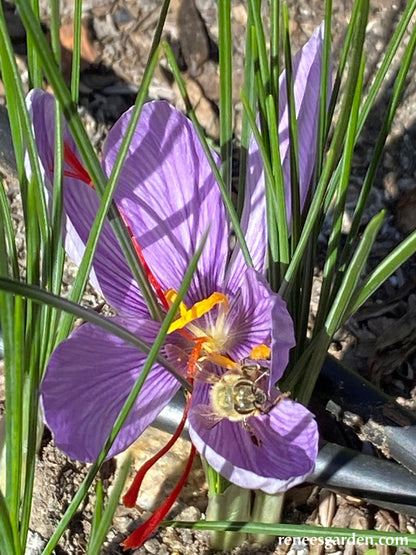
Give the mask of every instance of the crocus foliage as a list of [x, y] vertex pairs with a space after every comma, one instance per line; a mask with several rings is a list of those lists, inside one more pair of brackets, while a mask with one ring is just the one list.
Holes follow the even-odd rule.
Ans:
[[[251, 145], [242, 226], [255, 267], [248, 269], [238, 245], [230, 257], [229, 248], [230, 230], [221, 194], [191, 122], [163, 100], [145, 104], [113, 197], [156, 282], [163, 311], [172, 303], [194, 252], [208, 229], [208, 239], [186, 296], [161, 352], [194, 387], [188, 413], [190, 436], [196, 448], [214, 469], [238, 486], [276, 493], [303, 481], [313, 469], [317, 453], [318, 433], [314, 417], [304, 406], [281, 394], [274, 386], [285, 370], [294, 340], [293, 324], [284, 301], [272, 291], [265, 279], [267, 244], [266, 211], [262, 162], [254, 140]], [[44, 416], [58, 446], [72, 458], [92, 462], [99, 453], [143, 365], [146, 355], [114, 336], [86, 322], [58, 346], [51, 357], [41, 389]], [[114, 320], [151, 344], [161, 326], [151, 318], [111, 227], [106, 221], [95, 254], [91, 279], [117, 313]], [[81, 260], [99, 200], [68, 129], [64, 128], [63, 234], [67, 253], [77, 264]], [[314, 165], [323, 30], [319, 29], [294, 60], [295, 94], [299, 137], [301, 198], [305, 198]], [[181, 386], [160, 364], [155, 364], [109, 456], [122, 452], [150, 425]], [[39, 90], [32, 90], [27, 99], [47, 191], [52, 193], [54, 158], [53, 97]], [[109, 176], [132, 113], [123, 114], [108, 134], [102, 160], [103, 171]], [[283, 77], [279, 133], [285, 181], [289, 185], [287, 117]]]

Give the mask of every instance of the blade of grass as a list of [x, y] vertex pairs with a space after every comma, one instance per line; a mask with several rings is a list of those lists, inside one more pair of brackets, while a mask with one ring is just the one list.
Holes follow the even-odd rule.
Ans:
[[119, 469], [117, 479], [114, 484], [106, 507], [102, 515], [98, 526], [95, 530], [95, 532], [89, 543], [87, 555], [99, 555], [105, 538], [114, 516], [115, 511], [117, 507], [124, 487], [129, 474], [131, 464], [131, 460], [128, 456]]
[[[75, 316], [100, 327], [104, 330], [122, 339], [145, 353], [150, 353], [151, 347], [134, 334], [111, 320], [113, 319], [104, 317], [92, 309], [86, 308], [78, 304], [61, 297], [59, 297], [43, 289], [0, 276], [0, 290], [11, 293], [13, 295], [20, 295], [31, 299], [37, 303], [50, 305], [59, 310], [69, 312]], [[160, 356], [156, 360], [173, 375], [187, 389], [189, 389], [189, 383], [181, 377], [172, 366], [164, 357]]]
[[74, 30], [73, 45], [72, 58], [71, 81], [71, 93], [72, 99], [77, 105], [79, 98], [80, 69], [81, 53], [81, 39], [82, 17], [82, 0], [75, 0], [74, 5]]
[[302, 230], [298, 245], [287, 270], [279, 292], [284, 299], [288, 298], [293, 281], [302, 261], [304, 252], [316, 223], [321, 216], [324, 197], [336, 162], [341, 154], [340, 150], [342, 146], [348, 122], [359, 72], [369, 8], [369, 0], [357, 0], [360, 8], [356, 26], [354, 30], [355, 34], [354, 46], [340, 116], [334, 134], [317, 188], [312, 198], [311, 205]]
[[218, 5], [219, 46], [220, 95], [219, 111], [220, 125], [221, 173], [226, 188], [231, 198], [232, 160], [233, 111], [232, 90], [232, 54], [231, 31], [231, 0], [219, 0]]
[[3, 553], [13, 555], [20, 555], [20, 550], [18, 547], [16, 550], [16, 545], [11, 523], [6, 502], [1, 490], [0, 491], [0, 552]]
[[368, 539], [370, 545], [386, 538], [402, 540], [404, 541], [397, 544], [412, 548], [416, 547], [416, 539], [414, 535], [383, 531], [330, 527], [289, 524], [275, 524], [252, 522], [212, 521], [205, 521], [201, 520], [196, 522], [182, 521], [165, 521], [160, 525], [164, 527], [185, 528], [203, 530], [229, 531], [242, 532], [254, 534], [266, 534], [298, 538], [302, 537], [313, 538], [333, 539], [336, 545], [338, 539], [352, 539], [354, 544], [360, 538]]
[[[349, 120], [344, 148], [344, 152], [340, 162], [341, 166], [341, 174], [337, 184], [335, 204], [333, 208], [332, 225], [332, 231], [328, 243], [327, 253], [323, 273], [323, 278], [318, 307], [314, 328], [314, 334], [319, 332], [326, 318], [332, 300], [331, 293], [336, 275], [336, 273], [339, 269], [337, 265], [341, 238], [342, 226], [346, 197], [350, 178], [352, 158], [354, 150], [357, 121], [361, 97], [363, 82], [365, 65], [363, 56], [361, 64]], [[339, 272], [339, 281], [341, 281], [343, 276], [342, 272]], [[334, 289], [336, 295], [337, 288]]]

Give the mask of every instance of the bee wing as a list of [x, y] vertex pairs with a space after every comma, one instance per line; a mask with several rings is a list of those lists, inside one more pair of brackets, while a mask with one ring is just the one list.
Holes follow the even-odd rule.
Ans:
[[220, 380], [220, 376], [214, 373], [209, 371], [208, 369], [203, 366], [200, 366], [194, 376], [195, 381], [196, 380], [201, 381], [205, 383], [212, 384], [216, 383]]
[[192, 410], [196, 414], [199, 421], [200, 425], [206, 429], [211, 429], [221, 421], [222, 417], [214, 413], [210, 405], [200, 404], [195, 406]]

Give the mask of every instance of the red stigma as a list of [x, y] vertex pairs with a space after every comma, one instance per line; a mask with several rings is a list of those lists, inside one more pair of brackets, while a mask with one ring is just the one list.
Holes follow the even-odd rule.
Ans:
[[64, 175], [70, 177], [78, 179], [86, 183], [90, 187], [95, 188], [88, 173], [83, 166], [67, 142], [64, 142], [64, 160], [66, 163], [73, 171], [64, 171]]
[[190, 397], [188, 397], [187, 401], [181, 421], [176, 430], [175, 433], [162, 449], [147, 461], [140, 469], [137, 473], [132, 484], [123, 498], [123, 502], [126, 507], [134, 507], [136, 503], [139, 491], [143, 480], [148, 470], [163, 456], [170, 450], [180, 436], [185, 426], [190, 401]]
[[[173, 490], [163, 503], [153, 514], [147, 521], [140, 526], [131, 534], [126, 539], [121, 545], [124, 549], [137, 548], [143, 544], [152, 532], [156, 530], [160, 523], [168, 513], [174, 503], [187, 480], [189, 475], [196, 452], [195, 448], [192, 444], [189, 458], [183, 474]], [[182, 419], [175, 433], [166, 445], [155, 455], [144, 464], [138, 472], [131, 486], [123, 498], [124, 506], [131, 507], [135, 506], [141, 485], [147, 471], [165, 454], [166, 454], [177, 440], [182, 432], [186, 421], [191, 397], [188, 396]]]
[[148, 520], [127, 537], [125, 541], [121, 544], [125, 550], [128, 549], [139, 548], [146, 540], [157, 528], [162, 520], [163, 520], [170, 510], [188, 478], [196, 452], [195, 448], [192, 444], [190, 455], [184, 472], [181, 478], [163, 504], [158, 508]]

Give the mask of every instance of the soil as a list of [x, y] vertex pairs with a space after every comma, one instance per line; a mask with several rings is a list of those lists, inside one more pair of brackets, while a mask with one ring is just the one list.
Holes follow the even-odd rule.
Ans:
[[[99, 152], [109, 128], [133, 102], [139, 87], [160, 8], [159, 0], [91, 0], [84, 4], [83, 57], [80, 96], [82, 118], [93, 144]], [[415, 355], [416, 335], [414, 323], [416, 312], [416, 261], [414, 257], [390, 279], [336, 337], [330, 352], [348, 363], [411, 409], [416, 409]], [[367, 221], [383, 207], [388, 213], [369, 262], [370, 269], [409, 233], [416, 228], [416, 128], [414, 116], [416, 104], [416, 80], [409, 79], [405, 94], [392, 127], [366, 214]], [[173, 0], [163, 35], [175, 53], [200, 121], [213, 141], [219, 137], [218, 104], [219, 99], [217, 3], [213, 0]], [[282, 521], [415, 533], [415, 520], [311, 485], [303, 485], [288, 493]], [[49, 432], [45, 430], [37, 467], [32, 520], [28, 554], [40, 553], [85, 475], [88, 466], [68, 459], [55, 447]], [[189, 452], [189, 443], [183, 438], [145, 481], [136, 509], [127, 509], [120, 503], [102, 554], [123, 553], [119, 544], [166, 496], [181, 473]], [[355, 152], [351, 182], [354, 187], [348, 201], [351, 215], [374, 148], [374, 142], [391, 94], [400, 61], [400, 54], [392, 67]], [[370, 82], [406, 2], [402, 1], [374, 0], [371, 4], [366, 43], [367, 63], [366, 81]], [[164, 529], [152, 536], [135, 554], [205, 554], [209, 552], [207, 534], [199, 531]], [[236, 138], [240, 132], [242, 107], [238, 92], [243, 82], [243, 60], [247, 11], [245, 2], [234, 0], [232, 4], [232, 29], [234, 53], [233, 88]], [[196, 460], [190, 479], [169, 516], [181, 520], [196, 520], [203, 518], [207, 502], [207, 490], [200, 462]], [[324, 3], [316, 0], [290, 0], [292, 49], [296, 51], [310, 36], [323, 17]], [[23, 237], [23, 224], [4, 108], [0, 113], [0, 166], [19, 236]], [[62, 539], [55, 553], [76, 555], [86, 553], [94, 496], [91, 492]], [[165, 98], [181, 110], [184, 106], [166, 63], [161, 59], [149, 91], [149, 98]], [[333, 0], [333, 53], [336, 60], [342, 46], [353, 0]], [[168, 435], [150, 428], [130, 450], [136, 469], [167, 440]], [[3, 2], [21, 73], [26, 71], [24, 31], [11, 3]], [[68, 79], [72, 44], [71, 24], [72, 0], [63, 0], [62, 5], [63, 26], [61, 35], [64, 57], [64, 70]], [[246, 544], [232, 551], [235, 555], [292, 552], [288, 546], [277, 546], [277, 540], [269, 548]], [[105, 463], [100, 474], [105, 490], [111, 487], [123, 456]], [[47, 29], [49, 21], [49, 1], [42, 2], [42, 19]], [[93, 307], [101, 301], [91, 289], [86, 300]], [[361, 553], [366, 550], [349, 546], [344, 549], [344, 554]], [[318, 293], [322, 268], [317, 267], [315, 287]], [[65, 279], [70, 283], [73, 268], [69, 265]], [[350, 221], [346, 216], [343, 231], [348, 234]], [[394, 553], [393, 548], [379, 548], [379, 553]], [[311, 548], [306, 553], [324, 553], [322, 549]], [[0, 105], [5, 103], [0, 81]], [[5, 398], [0, 380], [0, 400]], [[19, 244], [23, 258], [23, 238]]]

